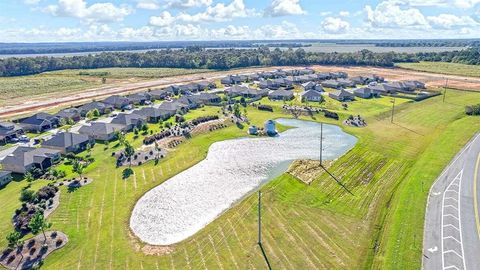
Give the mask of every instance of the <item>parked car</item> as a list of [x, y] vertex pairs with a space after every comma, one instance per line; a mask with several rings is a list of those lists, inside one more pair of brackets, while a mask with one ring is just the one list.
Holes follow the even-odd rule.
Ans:
[[30, 140], [26, 135], [22, 135], [21, 137], [20, 135], [19, 141], [22, 142], [29, 142]]

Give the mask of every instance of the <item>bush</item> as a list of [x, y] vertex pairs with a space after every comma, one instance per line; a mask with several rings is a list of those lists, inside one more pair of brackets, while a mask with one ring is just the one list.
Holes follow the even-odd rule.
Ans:
[[333, 112], [332, 112], [325, 110], [324, 115], [325, 117], [330, 118], [337, 120], [339, 120], [339, 117], [337, 113]]
[[35, 195], [34, 191], [27, 189], [21, 191], [20, 200], [20, 201], [25, 202], [31, 202], [35, 199]]
[[466, 114], [469, 115], [480, 115], [480, 104], [478, 104], [476, 105], [466, 106], [465, 111]]
[[258, 105], [258, 110], [273, 112], [273, 110], [272, 106], [266, 105]]

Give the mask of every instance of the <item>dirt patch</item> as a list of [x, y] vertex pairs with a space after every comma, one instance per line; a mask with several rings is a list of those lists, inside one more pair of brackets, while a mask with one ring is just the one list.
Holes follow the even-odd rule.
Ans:
[[[287, 172], [309, 186], [314, 180], [318, 178], [325, 172], [323, 168], [320, 167], [320, 160], [297, 160], [292, 163], [289, 168]], [[333, 161], [322, 161], [324, 168], [329, 168]]]
[[59, 231], [49, 231], [45, 232], [46, 238], [46, 242], [42, 233], [28, 240], [19, 248], [8, 249], [3, 252], [0, 257], [0, 264], [7, 269], [30, 269], [34, 266], [37, 265], [47, 257], [51, 253], [65, 246], [68, 241], [68, 236]]
[[158, 256], [167, 255], [173, 252], [176, 249], [172, 246], [158, 246], [146, 244], [139, 241], [137, 237], [136, 238], [130, 230], [128, 234], [129, 235], [130, 241], [136, 251], [144, 253], [146, 255], [154, 256]]

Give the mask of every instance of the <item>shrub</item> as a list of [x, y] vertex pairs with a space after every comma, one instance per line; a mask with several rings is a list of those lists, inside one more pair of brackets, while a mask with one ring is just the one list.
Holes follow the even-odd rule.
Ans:
[[258, 105], [258, 110], [273, 112], [273, 110], [272, 106], [266, 105]]
[[35, 195], [34, 191], [27, 189], [21, 191], [20, 200], [20, 201], [25, 202], [31, 202], [35, 199]]
[[62, 239], [58, 239], [56, 242], [56, 246], [58, 247], [59, 246], [63, 243], [63, 240]]
[[466, 114], [469, 115], [480, 115], [480, 104], [478, 104], [476, 105], [466, 106], [465, 111]]

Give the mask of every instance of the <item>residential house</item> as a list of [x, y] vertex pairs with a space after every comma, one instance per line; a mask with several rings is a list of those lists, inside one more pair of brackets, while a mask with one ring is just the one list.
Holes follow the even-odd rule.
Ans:
[[68, 132], [61, 132], [56, 134], [49, 139], [42, 143], [42, 147], [53, 149], [60, 151], [60, 153], [64, 154], [69, 153], [78, 153], [83, 151], [87, 149], [87, 145], [93, 145], [95, 141], [88, 136], [87, 135]]
[[200, 88], [199, 84], [195, 83], [190, 83], [188, 84], [179, 86], [179, 90], [180, 94], [186, 94], [198, 92], [200, 89]]
[[332, 92], [329, 93], [329, 97], [336, 100], [343, 102], [348, 101], [353, 101], [355, 96], [351, 93], [343, 89], [342, 89]]
[[351, 87], [355, 87], [356, 85], [352, 80], [344, 78], [340, 78], [338, 79], [337, 80], [337, 81], [340, 86], [340, 87], [344, 88]]
[[167, 98], [168, 97], [173, 95], [173, 92], [171, 92], [165, 89], [155, 89], [149, 92], [151, 99], [156, 100], [163, 100]]
[[210, 93], [201, 93], [196, 95], [190, 96], [193, 98], [199, 103], [207, 105], [213, 104], [217, 104], [221, 103], [222, 100], [221, 99], [218, 95]]
[[135, 110], [133, 113], [140, 115], [146, 118], [147, 122], [153, 123], [157, 123], [160, 121], [166, 120], [173, 115], [169, 113], [160, 109], [152, 107], [145, 107], [139, 110]]
[[131, 106], [131, 102], [128, 98], [121, 96], [117, 95], [113, 95], [103, 100], [103, 103], [113, 106], [116, 109], [127, 109]]
[[59, 125], [59, 120], [56, 116], [46, 113], [41, 112], [26, 118], [20, 119], [19, 122], [20, 126], [26, 131], [31, 132], [43, 132], [50, 129], [55, 127]]
[[419, 81], [415, 81], [407, 80], [402, 82], [403, 84], [403, 90], [410, 91], [412, 91], [420, 89], [426, 89], [425, 83]]
[[67, 121], [70, 119], [74, 121], [75, 122], [77, 122], [81, 120], [81, 114], [80, 109], [74, 108], [66, 108], [68, 109], [64, 109], [56, 113], [55, 116], [60, 119], [63, 119]]
[[364, 88], [359, 88], [353, 89], [353, 94], [358, 97], [368, 99], [366, 98], [378, 97], [380, 94], [378, 92], [374, 91], [371, 89], [367, 87], [362, 87]]
[[258, 98], [266, 96], [268, 93], [268, 91], [263, 90], [258, 90], [243, 86], [235, 86], [225, 89], [225, 94], [230, 97], [235, 97], [240, 96], [246, 98]]
[[351, 77], [350, 79], [354, 84], [358, 85], [362, 85], [367, 84], [367, 82], [366, 78], [365, 78], [361, 76], [354, 76], [356, 77]]
[[344, 78], [348, 78], [348, 74], [344, 72], [331, 72], [330, 75], [331, 78], [334, 79]]
[[268, 94], [268, 98], [272, 100], [281, 100], [286, 101], [294, 99], [294, 95], [293, 91], [285, 90], [281, 89], [279, 90], [273, 91]]
[[141, 92], [143, 93], [136, 93], [129, 95], [126, 97], [129, 101], [130, 104], [139, 105], [147, 105], [151, 103], [151, 97], [150, 93], [146, 92]]
[[130, 114], [125, 113], [121, 113], [112, 119], [111, 123], [113, 124], [117, 124], [125, 126], [124, 130], [129, 131], [133, 130], [135, 128], [139, 128], [145, 124], [146, 122], [146, 117], [139, 115], [135, 113], [128, 113]]
[[126, 131], [126, 126], [119, 124], [108, 123], [102, 122], [93, 122], [88, 125], [84, 125], [80, 128], [78, 132], [85, 135], [89, 136], [91, 139], [103, 141], [109, 141], [115, 139], [116, 131], [122, 132]]
[[368, 88], [372, 90], [372, 91], [383, 95], [386, 94], [393, 94], [397, 92], [398, 90], [398, 88], [388, 83], [370, 83], [368, 86]]
[[183, 112], [187, 112], [189, 109], [190, 108], [186, 105], [176, 101], [165, 101], [156, 107], [166, 114], [168, 114], [171, 116], [175, 115], [176, 113], [180, 111]]
[[341, 84], [336, 80], [326, 80], [322, 82], [321, 81], [321, 85], [324, 87], [336, 89], [338, 89], [342, 88]]
[[38, 168], [44, 171], [49, 168], [60, 160], [60, 151], [43, 147], [39, 148], [31, 147], [20, 146], [15, 149], [12, 153], [8, 155], [0, 162], [5, 170], [17, 173], [23, 174], [33, 169], [34, 168]]
[[319, 102], [323, 101], [323, 97], [321, 93], [321, 92], [311, 89], [306, 91], [305, 91], [300, 94], [302, 103], [303, 102]]
[[201, 81], [196, 84], [199, 86], [199, 90], [201, 91], [213, 89], [216, 87], [215, 83], [207, 81]]
[[163, 90], [167, 90], [166, 91], [171, 93], [173, 95], [178, 95], [180, 92], [180, 87], [177, 85], [170, 85], [170, 86], [163, 88]]
[[114, 108], [113, 106], [102, 102], [94, 101], [83, 105], [79, 107], [78, 108], [80, 112], [81, 116], [85, 116], [88, 112], [96, 109], [97, 110], [101, 113], [99, 114], [107, 114], [114, 110]]
[[191, 109], [195, 109], [201, 106], [201, 105], [196, 98], [193, 97], [193, 95], [184, 95], [182, 96], [176, 100], [174, 101], [185, 106], [190, 110]]
[[248, 74], [250, 75], [246, 75], [248, 79], [248, 81], [252, 82], [257, 81], [261, 78], [260, 77], [258, 74]]
[[303, 83], [302, 86], [303, 87], [305, 91], [310, 90], [315, 90], [319, 92], [324, 92], [322, 85], [314, 82], [306, 82], [308, 83]]
[[22, 127], [21, 126], [11, 122], [0, 122], [0, 143], [6, 143], [10, 142], [13, 138], [16, 138], [24, 133], [24, 131]]
[[332, 78], [330, 73], [326, 72], [324, 73], [317, 73], [316, 76], [317, 74], [317, 79], [320, 80], [327, 80]]
[[11, 173], [10, 171], [0, 171], [0, 187], [2, 187], [6, 185], [10, 182], [11, 182], [12, 178]]
[[287, 89], [293, 89], [293, 81], [287, 78], [279, 78], [272, 80], [274, 85], [277, 85], [279, 87], [283, 87]]

